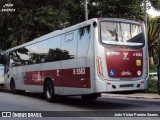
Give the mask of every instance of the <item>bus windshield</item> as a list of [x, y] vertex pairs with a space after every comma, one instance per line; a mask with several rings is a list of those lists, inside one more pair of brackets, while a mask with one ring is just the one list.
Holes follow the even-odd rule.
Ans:
[[145, 43], [144, 42], [142, 31], [142, 27], [139, 25], [130, 23], [118, 22], [101, 22], [101, 37], [102, 43], [114, 45], [119, 45], [136, 46], [141, 46]]

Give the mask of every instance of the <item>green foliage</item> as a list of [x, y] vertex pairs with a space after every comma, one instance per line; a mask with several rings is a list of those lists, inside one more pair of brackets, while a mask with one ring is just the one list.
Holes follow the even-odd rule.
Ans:
[[157, 72], [157, 65], [150, 65], [149, 67], [149, 71], [150, 73], [155, 72]]
[[[156, 79], [151, 78], [153, 77], [149, 77], [149, 87], [147, 93], [157, 93], [157, 84], [158, 80]], [[157, 65], [150, 65], [149, 67], [149, 71], [150, 73], [155, 72], [157, 72]]]
[[90, 0], [90, 4], [96, 3], [96, 5], [95, 6], [91, 5], [90, 6], [90, 16], [93, 17], [91, 16], [98, 17], [106, 17], [123, 18], [135, 20], [143, 20], [143, 13], [141, 4], [143, 0], [128, 0], [130, 1], [124, 0]]
[[159, 25], [160, 18], [155, 18], [153, 19], [149, 19], [148, 22], [147, 27], [148, 41], [148, 47], [149, 55], [150, 59], [152, 56], [156, 61], [157, 63], [158, 59], [157, 59], [158, 57], [158, 50], [159, 46], [158, 48], [159, 43], [158, 43], [160, 39], [159, 40], [160, 28], [160, 23]]
[[149, 82], [149, 88], [147, 92], [148, 93], [157, 93], [157, 82], [159, 81], [150, 79]]
[[151, 4], [156, 10], [160, 10], [160, 0], [149, 0]]
[[[81, 22], [85, 20], [84, 9], [84, 5], [83, 0], [29, 0], [1, 0], [0, 3], [0, 10], [2, 9], [4, 4], [8, 3], [12, 3], [14, 5], [13, 7], [17, 10], [14, 12], [0, 12], [0, 48], [4, 50], [24, 43], [33, 40], [33, 39], [38, 37], [55, 30], [64, 28], [64, 27], [73, 25], [77, 23]], [[143, 19], [143, 15], [142, 6], [141, 7], [142, 0], [132, 0], [128, 1], [124, 0], [88, 0], [89, 18], [90, 19], [94, 17], [110, 17], [123, 18], [135, 20], [141, 20]]]

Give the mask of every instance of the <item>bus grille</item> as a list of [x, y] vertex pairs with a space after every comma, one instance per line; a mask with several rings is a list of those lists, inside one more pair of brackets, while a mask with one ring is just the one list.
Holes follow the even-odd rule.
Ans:
[[134, 84], [123, 84], [119, 86], [121, 87], [119, 88], [130, 87], [134, 87]]

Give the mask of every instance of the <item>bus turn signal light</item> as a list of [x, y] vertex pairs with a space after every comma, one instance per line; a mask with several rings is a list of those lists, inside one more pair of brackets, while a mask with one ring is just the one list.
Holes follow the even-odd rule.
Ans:
[[103, 73], [102, 62], [101, 58], [97, 57], [97, 69], [98, 75], [99, 77], [103, 77]]

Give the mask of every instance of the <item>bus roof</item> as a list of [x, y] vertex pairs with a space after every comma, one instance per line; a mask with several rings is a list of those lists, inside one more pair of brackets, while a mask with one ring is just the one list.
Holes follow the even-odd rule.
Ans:
[[8, 52], [19, 48], [33, 44], [41, 41], [46, 40], [50, 38], [54, 37], [58, 35], [60, 35], [64, 33], [69, 32], [76, 29], [80, 28], [84, 26], [86, 26], [90, 24], [94, 21], [98, 19], [94, 18], [92, 19], [91, 19], [87, 21], [85, 21], [81, 23], [77, 24], [67, 28], [65, 28], [61, 30], [57, 30], [44, 35], [40, 37], [36, 38], [31, 41], [20, 45], [9, 49], [4, 52]]
[[141, 23], [131, 20], [116, 18], [94, 18], [89, 20], [88, 20], [77, 24], [69, 27], [67, 28], [65, 28], [61, 30], [57, 30], [44, 35], [40, 37], [36, 38], [31, 41], [20, 45], [9, 49], [4, 52], [4, 53], [7, 52], [20, 48], [26, 46], [36, 43], [41, 41], [46, 40], [50, 38], [54, 37], [58, 35], [62, 35], [61, 34], [69, 32], [74, 30], [88, 25], [94, 22], [94, 21], [98, 22], [96, 21], [101, 20], [116, 21], [120, 21], [124, 22], [122, 21], [129, 22], [137, 24], [139, 24]]

